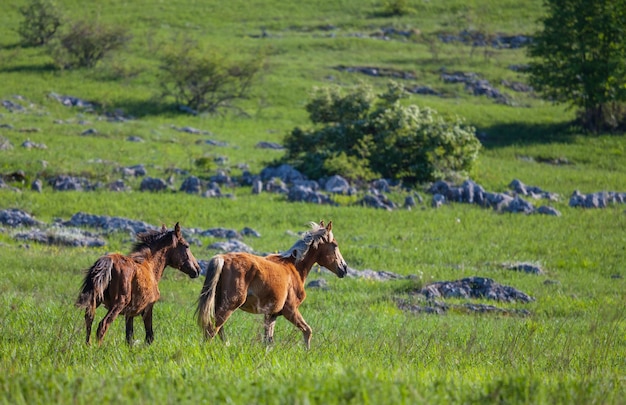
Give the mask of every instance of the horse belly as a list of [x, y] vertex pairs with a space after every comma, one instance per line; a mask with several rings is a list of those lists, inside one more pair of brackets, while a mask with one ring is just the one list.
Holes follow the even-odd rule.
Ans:
[[283, 309], [284, 304], [284, 300], [278, 299], [270, 294], [264, 297], [260, 297], [252, 292], [248, 292], [245, 303], [239, 308], [246, 312], [256, 314], [273, 314], [279, 312]]

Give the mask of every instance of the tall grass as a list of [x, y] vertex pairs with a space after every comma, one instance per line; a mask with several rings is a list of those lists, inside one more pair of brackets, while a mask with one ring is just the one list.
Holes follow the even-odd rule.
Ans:
[[[439, 71], [475, 71], [498, 87], [501, 79], [525, 81], [524, 76], [509, 69], [509, 65], [527, 63], [524, 50], [494, 50], [486, 54], [459, 44], [427, 44], [426, 36], [476, 29], [490, 33], [533, 34], [542, 2], [485, 1], [410, 2], [417, 13], [393, 18], [381, 16], [382, 2], [345, 1], [289, 2], [106, 1], [92, 4], [70, 0], [58, 0], [68, 18], [95, 18], [128, 26], [134, 37], [128, 48], [92, 70], [58, 70], [44, 49], [18, 47], [19, 1], [0, 12], [0, 100], [20, 95], [32, 103], [25, 112], [0, 111], [0, 135], [13, 143], [13, 150], [0, 151], [0, 174], [23, 170], [28, 180], [0, 190], [0, 209], [19, 208], [48, 224], [80, 212], [129, 218], [170, 226], [179, 221], [184, 228], [255, 228], [262, 236], [243, 240], [260, 253], [287, 249], [309, 221], [331, 220], [343, 254], [351, 268], [393, 272], [409, 278], [386, 282], [339, 278], [316, 269], [309, 277], [327, 279], [328, 289], [310, 289], [301, 310], [313, 330], [311, 351], [304, 351], [301, 333], [281, 317], [277, 323], [273, 347], [262, 344], [262, 319], [242, 312], [234, 314], [225, 326], [230, 344], [203, 341], [193, 315], [202, 280], [192, 280], [172, 269], [166, 270], [154, 316], [155, 343], [144, 346], [142, 325], [136, 327], [137, 344], [130, 348], [125, 343], [123, 321], [115, 321], [102, 346], [85, 347], [83, 314], [73, 306], [85, 270], [105, 251], [129, 251], [133, 235], [113, 232], [102, 249], [46, 246], [15, 239], [18, 230], [3, 226], [0, 240], [0, 402], [14, 404], [120, 402], [155, 403], [523, 403], [622, 403], [625, 396], [626, 323], [623, 267], [626, 219], [621, 205], [593, 211], [568, 207], [571, 192], [626, 191], [624, 137], [605, 134], [591, 137], [569, 126], [573, 112], [527, 95], [511, 94], [521, 107], [504, 106], [467, 94], [461, 86], [442, 84]], [[45, 184], [42, 194], [30, 191], [30, 181], [66, 173], [108, 183], [120, 177], [118, 168], [143, 163], [152, 177], [168, 177], [174, 168], [208, 179], [218, 167], [237, 177], [246, 163], [255, 174], [283, 152], [255, 149], [259, 141], [280, 142], [293, 127], [310, 125], [304, 106], [313, 86], [367, 82], [382, 90], [388, 79], [354, 75], [334, 69], [339, 65], [385, 67], [414, 72], [417, 78], [407, 84], [427, 84], [442, 91], [446, 97], [412, 96], [407, 102], [430, 106], [446, 114], [460, 115], [479, 130], [485, 146], [471, 178], [491, 191], [505, 191], [514, 178], [560, 195], [558, 202], [532, 201], [557, 208], [563, 216], [501, 214], [475, 206], [452, 204], [434, 210], [420, 187], [425, 203], [410, 210], [384, 211], [350, 205], [354, 198], [338, 197], [339, 207], [286, 202], [281, 195], [252, 195], [250, 189], [228, 189], [236, 199], [209, 199], [177, 192], [152, 193], [56, 192]], [[157, 74], [161, 46], [179, 35], [240, 57], [262, 50], [268, 55], [268, 69], [251, 98], [240, 105], [248, 115], [190, 116], [177, 112], [170, 101], [158, 98]], [[441, 316], [401, 311], [398, 301], [425, 304], [413, 293], [431, 281], [454, 280], [469, 276], [487, 277], [526, 292], [536, 300], [526, 304], [475, 300], [510, 310], [510, 315], [470, 314], [456, 308]], [[72, 95], [101, 104], [105, 110], [121, 109], [136, 119], [117, 124], [49, 99], [50, 92]], [[420, 30], [422, 37], [385, 41], [369, 38], [369, 33], [389, 27]], [[504, 269], [504, 263], [533, 262], [546, 274], [531, 275]], [[216, 239], [194, 236], [193, 252], [201, 260], [217, 252], [206, 247]], [[206, 168], [194, 164], [198, 158], [227, 157], [227, 163]], [[26, 139], [47, 145], [47, 149], [25, 149], [20, 146]], [[187, 125], [209, 133], [195, 136], [174, 129]], [[395, 191], [389, 197], [401, 204], [409, 191]], [[227, 142], [223, 148], [209, 145], [207, 139]], [[173, 188], [177, 188], [187, 174], [176, 174]], [[96, 128], [97, 135], [80, 136], [86, 128]], [[127, 142], [129, 136], [141, 136], [143, 143]], [[126, 179], [137, 190], [141, 179]], [[96, 321], [106, 313], [99, 308]]]

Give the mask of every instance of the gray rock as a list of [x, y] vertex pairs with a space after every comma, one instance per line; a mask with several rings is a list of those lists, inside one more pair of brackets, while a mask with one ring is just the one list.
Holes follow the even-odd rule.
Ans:
[[217, 242], [212, 244], [207, 247], [208, 249], [219, 250], [226, 252], [239, 252], [254, 253], [253, 249], [244, 243], [238, 240], [229, 240], [225, 242]]
[[350, 189], [350, 185], [348, 181], [343, 177], [338, 175], [334, 175], [327, 179], [324, 185], [325, 191], [336, 194], [348, 194]]
[[41, 226], [43, 223], [34, 219], [31, 215], [19, 209], [7, 209], [3, 210], [0, 210], [0, 223], [11, 227], [26, 226], [24, 227], [37, 226]]
[[512, 287], [499, 284], [492, 279], [480, 277], [470, 277], [455, 281], [446, 281], [433, 283], [424, 287], [419, 293], [423, 295], [428, 299], [443, 298], [463, 298], [490, 299], [505, 302], [529, 302], [534, 301], [534, 298]]
[[190, 194], [200, 194], [202, 191], [202, 183], [200, 179], [195, 176], [190, 176], [184, 180], [180, 188], [180, 191]]
[[140, 190], [145, 191], [156, 192], [166, 190], [169, 188], [165, 180], [158, 178], [145, 177], [142, 181], [140, 185]]

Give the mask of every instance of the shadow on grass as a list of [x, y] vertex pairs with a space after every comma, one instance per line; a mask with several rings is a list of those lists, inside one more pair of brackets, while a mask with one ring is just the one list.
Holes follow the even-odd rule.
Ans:
[[534, 144], [565, 143], [571, 142], [574, 136], [581, 133], [581, 129], [572, 122], [565, 122], [553, 124], [530, 124], [521, 122], [513, 123], [498, 124], [478, 131], [480, 140], [486, 149], [492, 149], [514, 145], [525, 146]]
[[24, 65], [12, 66], [0, 66], [0, 73], [42, 73], [58, 71], [59, 70], [55, 64], [51, 63], [47, 63], [43, 64]]
[[162, 116], [170, 118], [184, 116], [190, 116], [192, 115], [182, 111], [178, 108], [177, 104], [160, 101], [157, 99], [150, 99], [146, 100], [129, 100], [119, 101], [106, 107], [106, 111], [112, 111], [120, 109], [127, 115], [137, 118], [143, 118], [153, 116]]

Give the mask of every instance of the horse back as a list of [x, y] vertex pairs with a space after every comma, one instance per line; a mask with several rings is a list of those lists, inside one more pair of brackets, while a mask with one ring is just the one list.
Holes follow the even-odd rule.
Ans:
[[224, 266], [220, 280], [220, 290], [226, 290], [229, 297], [237, 296], [242, 304], [241, 309], [248, 312], [257, 313], [273, 313], [280, 312], [287, 301], [296, 301], [300, 303], [304, 298], [304, 286], [293, 264], [277, 255], [272, 255], [264, 257], [246, 253], [231, 253], [222, 255], [224, 259]]

